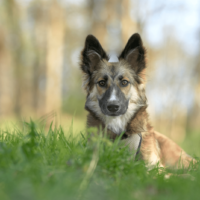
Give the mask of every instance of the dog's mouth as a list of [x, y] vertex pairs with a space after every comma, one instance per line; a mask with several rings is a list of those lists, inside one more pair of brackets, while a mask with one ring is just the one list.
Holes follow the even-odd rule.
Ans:
[[122, 115], [122, 113], [112, 113], [108, 111], [102, 110], [101, 110], [104, 115], [109, 116], [116, 117]]
[[110, 114], [106, 114], [106, 115], [111, 116], [120, 116], [122, 114], [111, 113]]

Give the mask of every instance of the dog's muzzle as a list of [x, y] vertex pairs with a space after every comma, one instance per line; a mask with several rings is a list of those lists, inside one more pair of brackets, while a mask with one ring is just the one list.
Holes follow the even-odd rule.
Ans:
[[125, 114], [127, 110], [128, 106], [128, 104], [129, 100], [125, 98], [125, 97], [121, 90], [116, 86], [114, 87], [113, 85], [113, 87], [108, 89], [105, 93], [103, 97], [100, 99], [99, 100], [99, 105], [103, 114], [110, 116], [117, 116]]

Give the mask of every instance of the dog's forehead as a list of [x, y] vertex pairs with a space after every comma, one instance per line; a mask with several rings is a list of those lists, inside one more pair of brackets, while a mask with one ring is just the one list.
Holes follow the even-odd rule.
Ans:
[[98, 77], [104, 77], [106, 75], [113, 78], [121, 76], [125, 76], [131, 78], [132, 73], [130, 69], [127, 65], [126, 63], [122, 62], [118, 61], [120, 62], [110, 62], [104, 61], [104, 63], [99, 69], [97, 75], [98, 73]]

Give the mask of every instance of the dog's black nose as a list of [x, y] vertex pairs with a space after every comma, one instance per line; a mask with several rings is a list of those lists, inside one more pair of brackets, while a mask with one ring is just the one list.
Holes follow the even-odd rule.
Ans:
[[119, 105], [118, 105], [110, 104], [112, 105], [108, 105], [107, 108], [110, 112], [117, 112], [119, 109]]

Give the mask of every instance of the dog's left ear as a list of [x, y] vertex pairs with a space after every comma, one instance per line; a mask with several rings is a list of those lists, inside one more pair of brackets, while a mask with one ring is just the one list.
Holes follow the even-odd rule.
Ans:
[[143, 46], [142, 40], [139, 34], [137, 33], [136, 33], [132, 35], [128, 41], [124, 49], [121, 54], [120, 53], [119, 59], [124, 59], [129, 63], [131, 67], [139, 77], [143, 79], [144, 82], [145, 80], [145, 70], [146, 66], [145, 57], [146, 51], [144, 47]]

